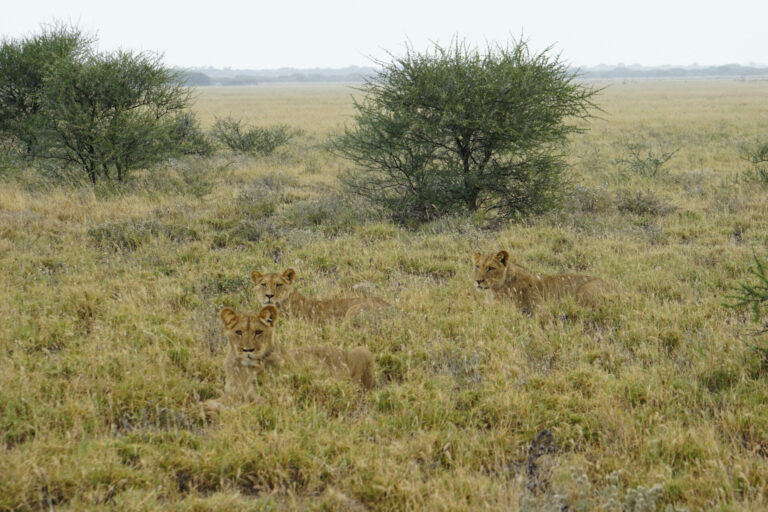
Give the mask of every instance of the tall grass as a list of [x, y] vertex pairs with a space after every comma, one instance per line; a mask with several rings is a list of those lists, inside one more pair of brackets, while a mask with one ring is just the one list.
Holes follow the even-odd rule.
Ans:
[[[561, 510], [766, 509], [768, 502], [768, 385], [763, 355], [754, 350], [749, 314], [722, 306], [735, 283], [743, 279], [756, 251], [768, 244], [768, 204], [764, 190], [739, 179], [747, 164], [739, 158], [739, 142], [768, 131], [765, 82], [611, 84], [598, 100], [607, 113], [573, 142], [573, 200], [560, 212], [490, 229], [479, 219], [443, 219], [414, 231], [403, 229], [336, 195], [336, 177], [346, 164], [323, 152], [322, 142], [349, 118], [350, 90], [330, 87], [203, 89], [197, 106], [204, 124], [235, 110], [264, 121], [300, 127], [305, 132], [281, 153], [257, 159], [245, 157], [205, 168], [168, 169], [170, 186], [147, 183], [109, 193], [52, 184], [34, 189], [9, 178], [0, 188], [0, 383], [0, 510], [403, 510]], [[379, 386], [370, 392], [311, 370], [278, 373], [264, 380], [258, 402], [205, 421], [197, 405], [223, 386], [223, 342], [217, 314], [222, 307], [256, 308], [248, 276], [251, 269], [278, 270], [295, 267], [298, 288], [313, 296], [350, 295], [364, 289], [396, 305], [393, 314], [324, 326], [281, 318], [277, 328], [280, 341], [289, 347], [328, 343], [347, 348], [363, 343], [373, 352], [379, 369]], [[548, 304], [533, 318], [477, 295], [471, 285], [470, 251], [503, 249], [536, 273], [579, 271], [601, 276], [620, 290], [620, 299], [604, 311], [592, 312], [567, 301]], [[628, 176], [615, 163], [626, 141], [642, 133], [680, 148], [658, 179]]]

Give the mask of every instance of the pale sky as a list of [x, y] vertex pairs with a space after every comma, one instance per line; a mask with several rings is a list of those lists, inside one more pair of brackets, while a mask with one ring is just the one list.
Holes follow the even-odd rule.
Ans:
[[425, 50], [433, 40], [446, 45], [455, 34], [476, 45], [508, 41], [523, 34], [535, 51], [550, 46], [573, 66], [591, 66], [599, 64], [686, 65], [697, 63], [701, 65], [768, 63], [768, 0], [645, 0], [641, 1], [605, 0], [506, 1], [494, 0], [383, 0], [376, 2], [345, 0], [273, 0], [263, 1], [207, 0], [203, 2], [170, 0], [3, 0], [0, 9], [0, 37], [8, 39], [37, 32], [42, 24], [58, 20], [74, 24], [98, 36], [100, 49], [152, 50], [164, 53], [166, 65], [189, 67], [227, 67], [249, 69], [340, 67], [371, 64], [368, 57], [383, 58], [386, 50], [402, 55], [406, 39], [417, 50]]

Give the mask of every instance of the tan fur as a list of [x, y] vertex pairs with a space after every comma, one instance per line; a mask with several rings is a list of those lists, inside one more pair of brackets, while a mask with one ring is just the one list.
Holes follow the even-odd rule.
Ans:
[[541, 277], [531, 274], [522, 267], [510, 261], [508, 251], [500, 251], [496, 253], [484, 254], [473, 252], [473, 259], [475, 266], [474, 278], [477, 289], [490, 292], [497, 299], [511, 300], [516, 306], [528, 313], [533, 313], [536, 307], [546, 299], [557, 299], [570, 296], [579, 304], [594, 308], [601, 304], [607, 295], [612, 294], [612, 288], [604, 281], [596, 277], [580, 274], [565, 273]]
[[364, 389], [371, 389], [375, 384], [374, 367], [372, 355], [367, 348], [360, 346], [348, 351], [328, 346], [319, 346], [315, 347], [306, 347], [291, 349], [282, 349], [283, 364], [302, 366], [321, 364], [339, 376], [351, 378], [354, 382], [358, 382]]
[[222, 309], [220, 316], [225, 328], [224, 333], [229, 342], [225, 364], [225, 388], [221, 398], [214, 400], [209, 400], [203, 403], [203, 408], [206, 413], [211, 413], [236, 404], [251, 402], [256, 399], [256, 388], [259, 375], [268, 370], [285, 366], [306, 365], [320, 363], [339, 376], [350, 378], [367, 390], [375, 385], [374, 365], [371, 353], [365, 347], [358, 347], [347, 352], [337, 348], [324, 346], [290, 349], [283, 348], [275, 340], [274, 325], [279, 313], [276, 307], [271, 304], [264, 307], [257, 313], [252, 312], [240, 314], [229, 308]]
[[211, 412], [240, 403], [250, 402], [256, 399], [257, 377], [263, 367], [263, 362], [273, 357], [275, 353], [274, 326], [278, 313], [276, 306], [270, 305], [263, 308], [257, 313], [247, 313], [239, 314], [231, 308], [224, 308], [219, 315], [225, 327], [224, 334], [228, 340], [227, 354], [225, 360], [225, 389], [220, 399], [203, 402], [203, 407], [206, 412]]
[[264, 274], [255, 270], [251, 273], [251, 278], [255, 285], [257, 299], [263, 305], [275, 304], [281, 313], [287, 317], [295, 316], [318, 322], [326, 322], [336, 319], [348, 319], [363, 312], [376, 310], [391, 307], [387, 302], [375, 297], [358, 297], [346, 298], [316, 299], [308, 298], [293, 288], [296, 272], [290, 267], [281, 274], [276, 273]]

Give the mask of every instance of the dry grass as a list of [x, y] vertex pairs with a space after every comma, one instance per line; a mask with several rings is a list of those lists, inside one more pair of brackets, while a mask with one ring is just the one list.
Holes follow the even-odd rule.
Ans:
[[[764, 510], [768, 505], [768, 380], [761, 356], [750, 348], [748, 317], [723, 307], [726, 293], [768, 242], [767, 190], [740, 181], [739, 143], [768, 132], [768, 82], [616, 83], [598, 98], [606, 113], [573, 143], [574, 195], [561, 212], [489, 232], [464, 219], [444, 219], [414, 231], [403, 230], [336, 194], [336, 175], [345, 165], [319, 146], [351, 114], [350, 90], [339, 87], [211, 88], [199, 92], [198, 108], [205, 123], [226, 114], [263, 124], [285, 123], [304, 130], [304, 135], [269, 158], [186, 162], [152, 176], [139, 176], [121, 192], [8, 182], [0, 186], [0, 326], [0, 510], [275, 510], [521, 509], [526, 510], [642, 510], [681, 509]], [[287, 373], [267, 380], [259, 403], [226, 412], [210, 424], [201, 419], [198, 404], [223, 386], [223, 341], [217, 313], [221, 307], [254, 308], [249, 271], [296, 267], [300, 290], [317, 297], [351, 293], [357, 283], [396, 306], [397, 314], [321, 328], [295, 319], [278, 324], [279, 339], [290, 347], [329, 342], [347, 348], [363, 343], [373, 352], [379, 366], [380, 385], [371, 393], [321, 374]], [[533, 319], [477, 296], [471, 285], [471, 250], [504, 249], [535, 272], [581, 271], [601, 276], [623, 291], [619, 303], [595, 314], [569, 303], [549, 304]], [[668, 164], [669, 174], [656, 180], [622, 174], [615, 161], [631, 140], [656, 141], [681, 149]]]

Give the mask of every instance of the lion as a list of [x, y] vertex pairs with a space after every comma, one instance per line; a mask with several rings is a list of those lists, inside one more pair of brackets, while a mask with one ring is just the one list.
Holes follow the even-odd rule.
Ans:
[[474, 278], [477, 290], [490, 291], [496, 299], [511, 300], [515, 305], [528, 314], [532, 314], [538, 305], [548, 299], [555, 299], [571, 296], [578, 304], [595, 309], [613, 290], [609, 284], [599, 278], [582, 274], [565, 273], [541, 277], [531, 274], [523, 267], [510, 261], [508, 252], [503, 250], [496, 253], [484, 254], [474, 251], [472, 255], [475, 266]]
[[348, 319], [362, 312], [380, 310], [392, 306], [383, 300], [375, 297], [363, 297], [316, 299], [308, 298], [293, 288], [296, 274], [295, 269], [289, 268], [281, 274], [275, 273], [263, 274], [255, 269], [251, 274], [251, 278], [255, 285], [257, 298], [262, 305], [275, 305], [286, 318], [294, 316], [317, 322], [327, 322], [333, 319]]
[[371, 389], [375, 384], [375, 373], [372, 355], [365, 347], [360, 346], [349, 351], [327, 346], [287, 349], [279, 345], [275, 339], [274, 327], [279, 314], [275, 305], [269, 304], [257, 312], [248, 312], [240, 314], [230, 308], [224, 308], [219, 315], [225, 328], [224, 334], [228, 340], [228, 349], [225, 361], [225, 388], [220, 398], [203, 402], [204, 412], [210, 413], [235, 404], [253, 402], [257, 397], [258, 376], [268, 370], [285, 366], [306, 365], [317, 363], [324, 365], [338, 375], [348, 377], [361, 385], [365, 389]]

